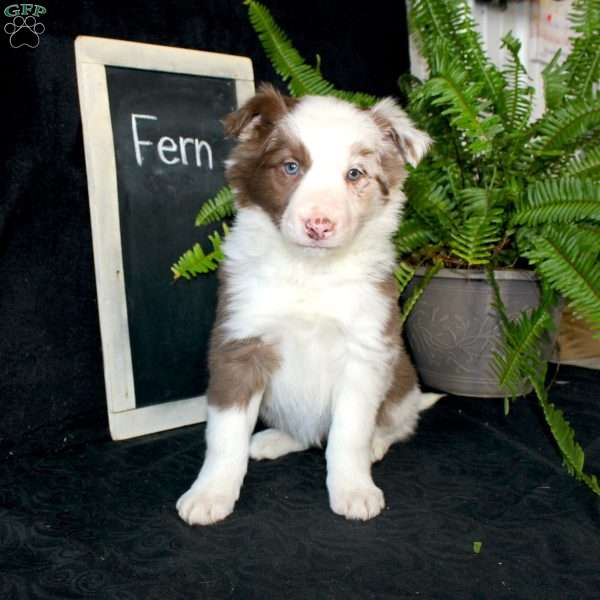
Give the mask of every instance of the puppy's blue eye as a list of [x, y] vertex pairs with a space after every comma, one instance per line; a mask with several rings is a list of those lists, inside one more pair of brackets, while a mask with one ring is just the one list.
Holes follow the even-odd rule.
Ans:
[[293, 176], [298, 174], [299, 170], [299, 165], [297, 162], [293, 161], [288, 161], [284, 163], [284, 170], [286, 174]]
[[351, 181], [355, 181], [359, 179], [362, 175], [362, 173], [359, 169], [355, 168], [351, 168], [347, 173], [346, 176], [347, 180]]

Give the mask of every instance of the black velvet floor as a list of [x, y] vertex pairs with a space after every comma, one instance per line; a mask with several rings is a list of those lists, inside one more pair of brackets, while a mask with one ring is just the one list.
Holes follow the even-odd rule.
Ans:
[[[1, 466], [0, 525], [0, 599], [51, 598], [164, 599], [226, 598], [459, 598], [596, 599], [600, 597], [600, 499], [564, 472], [532, 399], [520, 399], [507, 419], [503, 416], [501, 402], [448, 398], [424, 415], [418, 435], [405, 445], [396, 446], [374, 470], [374, 478], [386, 494], [387, 508], [379, 518], [367, 523], [349, 523], [329, 512], [325, 487], [325, 464], [322, 452], [310, 451], [271, 462], [252, 463], [235, 514], [217, 527], [191, 529], [178, 519], [173, 505], [194, 477], [204, 453], [203, 425], [123, 443], [103, 441], [76, 446], [49, 457], [20, 457]], [[591, 471], [600, 472], [600, 374], [589, 369], [562, 368], [551, 396], [564, 409], [577, 431]], [[483, 543], [479, 555], [472, 550], [475, 540]]]

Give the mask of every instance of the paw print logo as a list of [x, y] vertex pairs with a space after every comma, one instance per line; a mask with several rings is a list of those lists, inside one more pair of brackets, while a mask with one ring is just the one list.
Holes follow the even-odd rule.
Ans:
[[39, 45], [40, 35], [44, 33], [45, 27], [42, 23], [37, 20], [35, 16], [29, 15], [25, 17], [19, 15], [14, 17], [12, 21], [5, 24], [4, 29], [5, 33], [9, 35], [9, 41], [12, 48], [18, 48], [24, 46], [31, 48], [35, 48]]

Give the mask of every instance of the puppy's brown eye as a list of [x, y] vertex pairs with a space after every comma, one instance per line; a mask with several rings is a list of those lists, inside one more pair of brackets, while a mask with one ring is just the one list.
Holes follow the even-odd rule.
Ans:
[[355, 168], [351, 168], [347, 173], [345, 178], [349, 181], [357, 181], [363, 174], [359, 169]]
[[298, 174], [300, 169], [298, 163], [294, 161], [286, 161], [283, 166], [284, 170], [284, 171], [287, 175], [294, 176]]

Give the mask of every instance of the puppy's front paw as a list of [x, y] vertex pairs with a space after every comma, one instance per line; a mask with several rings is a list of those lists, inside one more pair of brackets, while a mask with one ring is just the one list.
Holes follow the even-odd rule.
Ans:
[[375, 484], [371, 483], [355, 484], [350, 483], [342, 484], [335, 484], [329, 485], [329, 493], [330, 505], [333, 512], [352, 520], [368, 520], [378, 515], [385, 506], [385, 501], [383, 493]]
[[192, 486], [187, 492], [180, 497], [176, 505], [179, 515], [184, 521], [190, 525], [209, 525], [222, 520], [232, 513], [237, 498], [231, 493], [217, 491], [208, 489], [196, 488]]

